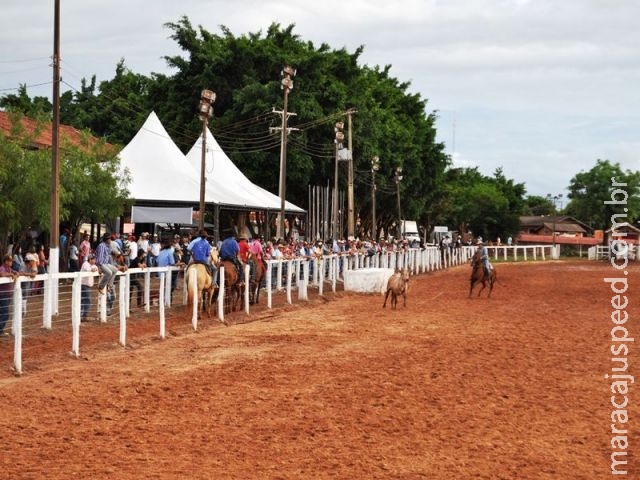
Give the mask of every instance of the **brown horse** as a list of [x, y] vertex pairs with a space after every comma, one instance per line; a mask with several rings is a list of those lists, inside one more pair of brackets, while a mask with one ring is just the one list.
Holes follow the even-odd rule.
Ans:
[[224, 278], [225, 288], [224, 297], [225, 303], [230, 306], [229, 311], [234, 312], [239, 305], [242, 294], [242, 286], [239, 281], [239, 275], [233, 262], [228, 260], [224, 260], [220, 262], [220, 266], [224, 268]]
[[[200, 317], [200, 311], [206, 311], [208, 317], [211, 318], [211, 305], [214, 287], [211, 275], [209, 273], [205, 265], [197, 263], [192, 263], [187, 269], [185, 273], [188, 293], [187, 298], [188, 305], [193, 309], [194, 299], [197, 298], [200, 306], [198, 317]], [[196, 284], [192, 281], [194, 268], [197, 273], [197, 280]]]
[[249, 292], [251, 305], [259, 303], [259, 297], [260, 289], [266, 273], [266, 268], [263, 261], [257, 258], [252, 254], [250, 252], [248, 259], [249, 264], [253, 265], [251, 269], [251, 275], [249, 284], [250, 288]]
[[473, 256], [471, 262], [472, 271], [470, 279], [470, 284], [469, 297], [471, 297], [474, 287], [478, 284], [482, 284], [482, 288], [477, 292], [479, 297], [481, 293], [486, 287], [488, 283], [489, 286], [488, 298], [490, 297], [494, 285], [497, 281], [497, 274], [494, 266], [487, 275], [479, 251], [476, 251]]
[[384, 309], [388, 298], [391, 294], [391, 308], [396, 310], [398, 296], [403, 295], [403, 303], [406, 308], [406, 300], [408, 289], [408, 285], [410, 274], [409, 269], [405, 267], [402, 271], [398, 270], [388, 279], [384, 303], [382, 304]]

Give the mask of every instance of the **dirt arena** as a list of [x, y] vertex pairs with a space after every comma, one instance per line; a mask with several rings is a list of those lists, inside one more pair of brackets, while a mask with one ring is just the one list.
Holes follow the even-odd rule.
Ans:
[[[128, 347], [118, 346], [118, 321], [82, 325], [80, 360], [71, 356], [71, 331], [43, 332], [25, 341], [22, 377], [11, 375], [12, 342], [0, 339], [0, 422], [3, 452], [0, 458], [1, 479], [469, 479], [602, 479], [611, 475], [611, 383], [603, 377], [611, 371], [611, 289], [603, 278], [622, 275], [605, 262], [560, 262], [497, 264], [499, 281], [491, 298], [467, 298], [469, 266], [412, 277], [408, 306], [382, 310], [382, 296], [329, 291], [324, 298], [312, 295], [308, 303], [254, 311], [250, 317], [234, 313], [229, 327], [209, 321], [193, 333], [185, 309], [171, 309], [167, 322], [168, 339], [158, 339], [158, 321], [139, 315], [128, 324]], [[629, 393], [629, 452], [626, 478], [639, 478], [640, 394], [633, 386]], [[628, 266], [629, 300], [627, 329], [639, 336], [640, 265]], [[637, 375], [639, 358], [631, 348], [628, 374]]]

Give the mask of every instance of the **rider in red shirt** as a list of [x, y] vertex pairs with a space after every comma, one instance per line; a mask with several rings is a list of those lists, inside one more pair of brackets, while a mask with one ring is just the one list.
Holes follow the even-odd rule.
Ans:
[[247, 238], [243, 236], [240, 236], [238, 240], [239, 249], [238, 256], [244, 265], [248, 262], [248, 257], [250, 246]]

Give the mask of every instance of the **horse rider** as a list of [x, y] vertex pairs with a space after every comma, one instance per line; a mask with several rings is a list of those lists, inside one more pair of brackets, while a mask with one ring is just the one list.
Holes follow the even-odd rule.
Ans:
[[225, 237], [220, 246], [219, 254], [221, 261], [230, 261], [235, 265], [238, 275], [239, 283], [244, 283], [244, 270], [241, 263], [238, 258], [240, 248], [238, 243], [234, 237], [234, 233], [233, 229], [228, 229], [224, 231]]
[[[246, 234], [240, 234], [237, 241], [238, 241], [239, 250], [238, 253], [238, 258], [240, 261], [243, 272], [245, 265], [249, 264], [250, 244]], [[250, 269], [250, 276], [253, 276], [255, 273], [253, 266], [251, 264]]]
[[478, 247], [477, 250], [479, 253], [486, 275], [489, 276], [492, 268], [492, 266], [489, 260], [488, 250], [486, 246], [484, 245], [482, 237], [478, 237], [477, 242]]
[[187, 249], [190, 253], [190, 263], [195, 263], [204, 265], [209, 275], [211, 276], [214, 283], [217, 275], [217, 268], [215, 265], [211, 265], [210, 258], [212, 247], [208, 240], [208, 233], [203, 228], [199, 233], [197, 237], [193, 239], [187, 247]]

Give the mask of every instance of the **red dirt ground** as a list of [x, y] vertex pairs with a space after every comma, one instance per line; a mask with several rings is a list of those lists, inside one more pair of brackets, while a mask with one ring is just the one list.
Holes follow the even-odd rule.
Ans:
[[[69, 331], [44, 332], [26, 339], [22, 377], [11, 376], [12, 342], [0, 340], [0, 421], [3, 453], [0, 457], [0, 477], [16, 479], [439, 479], [599, 479], [610, 476], [611, 382], [603, 377], [611, 371], [611, 290], [603, 278], [621, 275], [605, 262], [560, 262], [497, 265], [499, 282], [491, 298], [468, 298], [468, 266], [412, 277], [407, 308], [382, 310], [382, 296], [339, 292], [301, 304], [254, 312], [250, 317], [234, 313], [230, 327], [209, 321], [197, 332], [191, 332], [185, 309], [171, 309], [167, 340], [158, 339], [158, 323], [149, 316], [136, 318], [128, 326], [128, 347], [118, 346], [118, 322], [82, 325], [80, 360], [68, 354], [72, 343]], [[640, 435], [640, 395], [632, 387], [629, 393], [630, 443], [626, 478], [640, 478], [636, 444]], [[630, 296], [628, 329], [638, 334], [640, 265], [627, 268]], [[638, 356], [630, 350], [628, 374], [637, 373]]]

